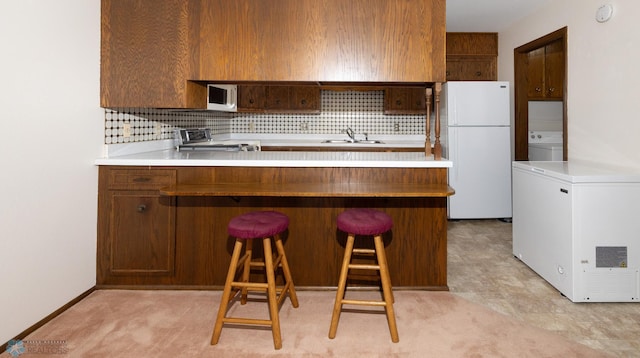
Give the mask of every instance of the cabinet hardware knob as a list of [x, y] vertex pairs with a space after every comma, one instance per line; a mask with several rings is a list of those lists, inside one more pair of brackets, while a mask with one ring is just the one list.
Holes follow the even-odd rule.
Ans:
[[541, 92], [541, 88], [540, 87], [536, 87], [535, 90], [537, 92]]
[[146, 209], [146, 205], [142, 204], [138, 206], [137, 209], [138, 212], [144, 212]]
[[551, 87], [549, 88], [549, 92], [554, 92], [555, 90], [555, 88]]
[[482, 75], [483, 74], [479, 71], [477, 71], [476, 73], [476, 77], [477, 75], [478, 77]]
[[396, 105], [401, 105], [402, 102], [400, 100], [396, 100]]
[[301, 99], [301, 104], [304, 105], [306, 105], [307, 102], [304, 98], [302, 101]]
[[248, 100], [250, 101], [249, 102], [250, 104], [254, 104], [254, 99], [252, 98]]

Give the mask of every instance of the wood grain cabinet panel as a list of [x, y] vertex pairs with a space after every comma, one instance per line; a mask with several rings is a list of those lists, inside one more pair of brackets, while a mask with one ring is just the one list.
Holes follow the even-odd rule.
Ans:
[[447, 168], [354, 168], [220, 167], [197, 167], [157, 168], [101, 166], [99, 170], [97, 273], [97, 287], [207, 288], [220, 287], [224, 284], [234, 240], [228, 235], [227, 226], [232, 217], [254, 210], [278, 210], [289, 216], [290, 222], [283, 238], [294, 280], [297, 286], [336, 287], [346, 234], [336, 230], [335, 217], [346, 208], [359, 207], [379, 208], [393, 217], [395, 227], [384, 236], [393, 286], [441, 290], [447, 290], [447, 238], [446, 197], [354, 197], [222, 196], [200, 196], [160, 197], [158, 188], [166, 179], [155, 180], [156, 189], [144, 179], [148, 185], [142, 190], [125, 183], [139, 182], [136, 178], [147, 178], [155, 175], [162, 177], [172, 172], [173, 181], [166, 186], [220, 183], [245, 183], [304, 184], [349, 182], [354, 183], [447, 184]]
[[386, 0], [275, 0], [265, 1], [243, 0], [210, 0], [201, 2], [200, 17], [199, 65], [196, 79], [208, 81], [280, 81], [303, 82], [444, 82], [445, 76], [445, 0], [390, 1]]
[[266, 106], [266, 89], [264, 85], [238, 85], [238, 112], [256, 112], [263, 111]]
[[100, 102], [102, 107], [202, 108], [206, 107], [206, 85], [188, 81], [193, 67], [195, 33], [189, 31], [194, 13], [193, 1], [181, 0], [145, 1], [126, 1], [102, 0], [101, 7], [101, 88]]
[[447, 81], [493, 81], [497, 80], [497, 74], [496, 61], [494, 58], [478, 57], [457, 58], [450, 55], [447, 59], [447, 72], [446, 70]]
[[447, 81], [497, 81], [497, 60], [498, 52], [497, 33], [477, 33], [473, 32], [453, 33], [446, 33], [446, 77]]
[[533, 50], [527, 53], [527, 93], [530, 100], [563, 100], [564, 78], [565, 67], [564, 60], [564, 46], [562, 40], [556, 40], [549, 44]]
[[390, 87], [385, 89], [384, 98], [384, 114], [426, 114], [426, 88], [420, 87]]
[[320, 113], [321, 95], [320, 87], [316, 85], [239, 85], [238, 90], [238, 112], [245, 112], [272, 113]]
[[97, 284], [102, 285], [119, 284], [123, 285], [144, 283], [149, 284], [168, 284], [174, 279], [176, 268], [176, 219], [175, 199], [159, 195], [158, 189], [176, 183], [176, 171], [169, 169], [100, 169], [99, 183], [98, 232], [98, 271]]
[[446, 35], [446, 52], [447, 56], [452, 55], [475, 56], [497, 56], [498, 54], [497, 33], [471, 32], [448, 32]]
[[[102, 107], [206, 108], [206, 82], [303, 82], [334, 84], [374, 82], [383, 83], [429, 83], [445, 81], [445, 0], [390, 1], [386, 0], [275, 0], [265, 1], [243, 0], [122, 0], [103, 0], [101, 10], [101, 83], [100, 102]], [[316, 105], [304, 97], [289, 109], [311, 111]]]
[[168, 198], [162, 197], [157, 194], [137, 191], [115, 191], [110, 194], [111, 217], [110, 222], [110, 273], [116, 275], [128, 275], [149, 274], [170, 275], [174, 274], [175, 262], [175, 210]]

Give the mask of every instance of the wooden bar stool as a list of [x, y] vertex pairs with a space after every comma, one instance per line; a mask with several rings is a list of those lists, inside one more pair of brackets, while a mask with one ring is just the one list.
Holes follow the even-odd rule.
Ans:
[[[228, 225], [228, 232], [231, 236], [236, 238], [231, 260], [223, 292], [211, 341], [212, 346], [217, 344], [222, 330], [223, 324], [228, 323], [252, 325], [262, 325], [271, 327], [275, 349], [280, 349], [282, 345], [279, 316], [279, 305], [285, 300], [287, 292], [294, 307], [298, 307], [298, 300], [281, 239], [280, 234], [288, 228], [289, 218], [284, 214], [274, 211], [256, 211], [243, 214], [232, 218]], [[269, 310], [270, 320], [255, 319], [251, 318], [226, 317], [227, 309], [230, 301], [237, 293], [241, 291], [241, 304], [246, 304], [248, 291], [266, 291]], [[252, 245], [255, 238], [262, 238], [264, 251], [264, 262], [252, 261]], [[251, 267], [262, 267], [266, 270], [267, 283], [249, 282]], [[275, 273], [280, 266], [286, 283], [282, 288], [276, 288]], [[274, 261], [271, 243], [272, 238], [275, 243], [277, 255]], [[239, 281], [235, 281], [237, 273], [236, 272], [240, 266], [242, 270]], [[240, 257], [244, 245], [245, 253]]]
[[[393, 225], [391, 217], [383, 212], [371, 209], [348, 209], [337, 216], [337, 227], [348, 234], [345, 250], [329, 333], [329, 339], [335, 338], [343, 304], [375, 306], [383, 306], [385, 309], [392, 341], [396, 344], [399, 340], [393, 307], [394, 301], [383, 241], [382, 234], [390, 230]], [[346, 283], [349, 269], [374, 270], [379, 271], [383, 297], [383, 301], [345, 299]], [[355, 235], [366, 236], [373, 236], [375, 249], [354, 248]], [[353, 254], [358, 255], [375, 255], [378, 264], [351, 264]]]

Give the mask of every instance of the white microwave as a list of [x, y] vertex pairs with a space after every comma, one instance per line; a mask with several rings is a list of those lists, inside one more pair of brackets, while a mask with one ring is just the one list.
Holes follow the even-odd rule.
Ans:
[[207, 84], [207, 110], [213, 110], [229, 112], [237, 112], [237, 85], [223, 84]]

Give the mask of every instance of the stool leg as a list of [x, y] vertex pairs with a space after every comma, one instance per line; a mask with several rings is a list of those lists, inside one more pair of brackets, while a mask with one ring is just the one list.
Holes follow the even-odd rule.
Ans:
[[383, 291], [383, 295], [385, 303], [385, 308], [389, 326], [392, 342], [397, 343], [399, 340], [393, 306], [393, 300], [392, 289], [388, 269], [385, 252], [384, 244], [380, 235], [376, 235], [374, 238], [374, 242], [379, 265]]
[[263, 242], [265, 261], [265, 268], [267, 279], [267, 291], [269, 310], [271, 320], [273, 340], [275, 349], [279, 349], [282, 347], [279, 317], [275, 279], [271, 243], [271, 238], [264, 238]]
[[[247, 255], [247, 259], [244, 262], [242, 277], [242, 282], [249, 282], [250, 270], [251, 266], [252, 254], [253, 239], [246, 240], [245, 253]], [[246, 304], [247, 300], [248, 289], [244, 286], [241, 290], [241, 303], [242, 305]]]
[[223, 325], [223, 321], [225, 317], [230, 298], [232, 287], [232, 283], [234, 279], [239, 259], [243, 244], [242, 240], [236, 239], [234, 248], [222, 296], [211, 341], [211, 345], [214, 345], [218, 343]]
[[345, 292], [348, 273], [355, 237], [353, 234], [348, 234], [342, 266], [337, 290], [331, 322], [329, 334], [329, 338], [331, 339], [335, 338], [342, 307], [342, 302]]
[[[278, 254], [281, 256], [281, 261], [282, 267], [286, 282], [287, 290], [288, 290], [290, 299], [294, 308], [297, 308], [299, 305], [296, 292], [295, 287], [289, 267], [285, 252], [282, 241], [279, 235], [275, 238], [275, 243]], [[281, 294], [285, 294], [284, 290]]]

